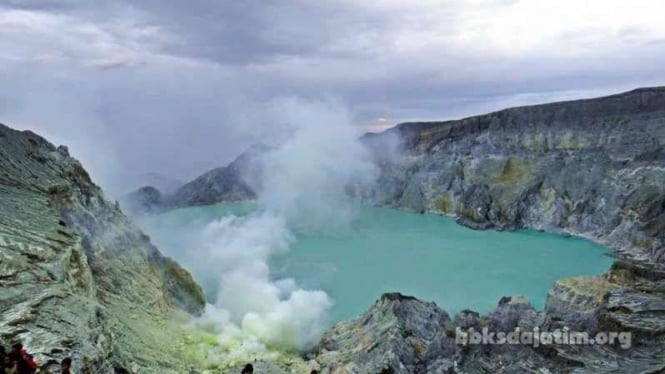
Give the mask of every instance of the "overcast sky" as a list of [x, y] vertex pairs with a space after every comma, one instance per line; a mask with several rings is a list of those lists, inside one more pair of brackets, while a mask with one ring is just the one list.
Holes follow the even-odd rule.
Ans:
[[347, 111], [358, 130], [377, 129], [408, 120], [456, 118], [514, 105], [599, 95], [645, 86], [665, 84], [665, 6], [662, 0], [575, 0], [477, 0], [473, 1], [321, 0], [247, 1], [179, 0], [0, 0], [0, 122], [15, 127], [32, 129], [55, 142], [69, 145], [72, 154], [81, 160], [101, 184], [115, 194], [134, 185], [136, 176], [150, 171], [185, 180], [205, 170], [225, 163], [255, 141], [274, 142], [286, 126], [274, 104], [292, 96], [304, 103], [332, 102], [331, 107]]

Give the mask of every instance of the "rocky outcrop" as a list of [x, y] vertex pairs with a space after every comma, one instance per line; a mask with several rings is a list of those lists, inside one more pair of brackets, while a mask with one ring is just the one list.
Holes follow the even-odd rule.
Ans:
[[271, 148], [262, 144], [256, 144], [243, 153], [227, 166], [213, 169], [207, 172], [181, 187], [172, 195], [167, 198], [168, 207], [181, 207], [199, 205], [208, 205], [223, 202], [249, 200], [256, 198], [257, 176], [260, 172], [260, 164], [257, 160]]
[[453, 358], [455, 354], [456, 346], [447, 336], [454, 332], [452, 321], [447, 313], [432, 303], [427, 303], [408, 296], [394, 293], [383, 295], [367, 312], [357, 319], [337, 324], [325, 335], [317, 350], [316, 361], [323, 367], [335, 373], [425, 373], [444, 372], [453, 366]]
[[186, 372], [187, 359], [183, 357], [183, 346], [186, 335], [174, 320], [201, 312], [205, 301], [201, 288], [195, 283], [189, 273], [172, 260], [161, 255], [146, 236], [121, 212], [116, 203], [108, 201], [98, 186], [93, 183], [81, 164], [70, 156], [66, 147], [56, 147], [34, 133], [27, 131], [19, 132], [0, 124], [0, 338], [5, 344], [19, 338], [45, 369], [56, 366], [62, 357], [71, 356], [80, 372], [108, 373], [119, 372]]
[[[457, 216], [459, 222], [474, 228], [513, 229], [527, 227], [552, 231], [563, 231], [594, 238], [610, 244], [623, 255], [665, 262], [665, 88], [644, 88], [609, 97], [515, 108], [455, 121], [402, 124], [381, 134], [367, 134], [362, 139], [374, 150], [381, 169], [381, 175], [375, 189], [367, 198], [371, 203]], [[385, 144], [391, 144], [391, 139], [400, 142], [399, 153], [387, 158]]]
[[662, 266], [646, 263], [616, 262], [610, 271], [608, 277], [621, 287], [613, 288], [606, 293], [600, 311], [599, 328], [608, 329], [624, 329], [632, 332], [638, 336], [647, 338], [662, 337], [665, 332], [665, 270]]
[[[322, 341], [310, 355], [324, 374], [361, 373], [606, 373], [655, 373], [665, 371], [665, 307], [664, 268], [652, 264], [620, 261], [602, 278], [577, 278], [559, 283], [552, 291], [545, 312], [537, 312], [524, 297], [505, 297], [500, 300], [496, 309], [486, 316], [467, 310], [460, 312], [451, 320], [447, 313], [434, 304], [398, 294], [385, 294], [364, 314], [355, 320], [339, 323], [326, 333]], [[586, 333], [593, 339], [597, 332], [611, 332], [631, 333], [630, 338], [604, 345], [549, 343], [544, 339], [538, 344], [475, 344], [460, 337], [471, 329], [480, 333], [484, 327], [490, 333], [521, 331], [561, 331], [565, 328]], [[583, 324], [578, 324], [580, 308], [589, 313], [584, 315]]]
[[603, 304], [605, 295], [612, 289], [617, 288], [616, 284], [610, 282], [602, 276], [596, 277], [572, 277], [557, 281], [548, 294], [545, 310], [549, 315], [564, 321], [570, 327], [591, 331], [596, 330], [595, 321], [595, 316]]
[[123, 207], [133, 215], [152, 214], [183, 207], [215, 204], [223, 202], [232, 202], [252, 200], [256, 198], [256, 191], [261, 188], [260, 183], [261, 164], [260, 158], [272, 148], [259, 143], [254, 145], [244, 152], [228, 165], [212, 169], [181, 187], [171, 194], [162, 194], [157, 188], [150, 186], [143, 187], [125, 196], [121, 200]]
[[171, 194], [186, 183], [184, 181], [154, 172], [149, 172], [129, 177], [130, 181], [134, 181], [133, 188], [138, 189], [143, 186], [152, 186], [165, 194]]
[[144, 214], [153, 214], [158, 213], [164, 210], [164, 199], [161, 192], [157, 188], [150, 186], [144, 186], [133, 192], [122, 197], [120, 202], [124, 211], [125, 211], [132, 216], [138, 216]]

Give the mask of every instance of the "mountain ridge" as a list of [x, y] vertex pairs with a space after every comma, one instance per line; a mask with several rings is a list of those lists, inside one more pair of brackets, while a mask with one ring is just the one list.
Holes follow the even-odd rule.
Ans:
[[401, 122], [389, 128], [379, 132], [369, 132], [362, 135], [361, 137], [379, 135], [393, 131], [405, 130], [407, 127], [416, 126], [439, 125], [447, 124], [453, 122], [458, 122], [480, 117], [498, 115], [504, 112], [508, 112], [516, 110], [535, 109], [551, 109], [560, 106], [565, 106], [573, 104], [580, 104], [582, 105], [594, 102], [600, 102], [618, 99], [623, 99], [627, 97], [634, 97], [638, 95], [654, 93], [657, 94], [665, 94], [665, 86], [651, 86], [649, 87], [639, 87], [631, 90], [618, 93], [588, 98], [573, 99], [525, 105], [512, 106], [480, 114], [466, 116], [459, 118], [440, 121], [435, 120], [429, 121], [409, 121]]

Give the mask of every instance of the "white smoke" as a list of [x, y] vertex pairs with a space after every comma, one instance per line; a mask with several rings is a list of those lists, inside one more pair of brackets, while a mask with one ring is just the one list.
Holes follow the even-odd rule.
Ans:
[[276, 101], [272, 109], [273, 117], [285, 120], [293, 129], [291, 136], [280, 147], [266, 155], [262, 162], [263, 173], [257, 211], [245, 217], [230, 216], [208, 224], [203, 233], [205, 260], [216, 264], [220, 283], [216, 303], [208, 308], [204, 318], [216, 323], [222, 345], [234, 352], [253, 352], [262, 347], [295, 350], [307, 348], [318, 340], [326, 325], [326, 315], [333, 302], [323, 291], [300, 289], [293, 279], [272, 279], [269, 265], [270, 256], [288, 250], [295, 240], [291, 230], [295, 227], [310, 230], [336, 230], [346, 228], [354, 215], [354, 205], [347, 192], [350, 185], [361, 185], [372, 180], [375, 170], [369, 156], [359, 141], [348, 114], [339, 104], [328, 102], [305, 102], [294, 98]]
[[262, 206], [283, 216], [289, 224], [312, 229], [340, 229], [352, 220], [354, 206], [347, 193], [347, 187], [367, 185], [374, 178], [376, 171], [369, 154], [358, 140], [358, 131], [349, 125], [351, 121], [349, 114], [341, 105], [329, 102], [306, 102], [296, 99], [283, 99], [276, 104], [276, 109], [291, 124], [297, 126], [291, 138], [278, 149], [267, 156], [264, 163], [264, 179], [260, 196], [260, 202]]

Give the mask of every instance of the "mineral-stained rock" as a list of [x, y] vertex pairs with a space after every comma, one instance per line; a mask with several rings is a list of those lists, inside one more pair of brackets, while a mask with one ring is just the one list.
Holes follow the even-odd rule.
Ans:
[[605, 277], [599, 276], [597, 277], [572, 277], [557, 281], [552, 289], [549, 291], [545, 308], [546, 313], [552, 317], [564, 321], [567, 326], [590, 331], [595, 331], [595, 317], [599, 309], [604, 302], [604, 297], [612, 290], [618, 288], [617, 285], [606, 280]]
[[638, 336], [649, 338], [665, 337], [665, 269], [655, 264], [632, 262], [616, 262], [610, 272], [624, 287], [611, 289], [606, 295], [600, 311], [599, 322], [604, 329], [619, 329], [629, 331]]
[[660, 295], [647, 294], [633, 290], [614, 290], [609, 293], [606, 307], [608, 311], [605, 316], [606, 322], [614, 323], [617, 327], [639, 333], [657, 336], [665, 334], [665, 299]]
[[[383, 133], [365, 135], [362, 140], [374, 150], [381, 174], [373, 191], [365, 197], [372, 203], [457, 216], [460, 223], [476, 229], [508, 229], [526, 227], [579, 234], [596, 238], [608, 243], [625, 255], [665, 262], [665, 87], [639, 89], [625, 93], [601, 98], [513, 108], [456, 121], [405, 123]], [[401, 153], [388, 159], [385, 155], [390, 138], [401, 142]]]
[[[323, 373], [526, 373], [657, 373], [665, 370], [664, 292], [659, 282], [665, 279], [664, 268], [650, 263], [618, 261], [605, 277], [573, 278], [558, 281], [550, 294], [545, 312], [537, 312], [525, 298], [518, 296], [502, 298], [494, 311], [483, 317], [470, 310], [459, 312], [452, 321], [446, 313], [434, 304], [397, 294], [385, 294], [362, 316], [356, 320], [339, 323], [326, 333], [322, 342], [310, 355], [320, 364]], [[456, 340], [456, 333], [469, 331], [493, 333], [517, 331], [564, 331], [565, 327], [568, 331], [585, 333], [593, 339], [596, 333], [632, 333], [608, 345], [572, 344], [557, 344], [539, 340], [542, 344], [498, 344], [492, 345], [460, 344], [463, 340]]]
[[0, 124], [0, 339], [5, 344], [19, 338], [45, 369], [56, 366], [63, 357], [71, 356], [80, 372], [104, 373], [125, 372], [158, 373], [187, 371], [182, 357], [184, 333], [173, 319], [202, 312], [204, 297], [201, 289], [186, 271], [173, 261], [162, 256], [145, 235], [124, 216], [115, 203], [108, 201], [78, 161], [70, 157], [65, 147], [56, 147], [34, 133], [27, 131], [19, 132]]

